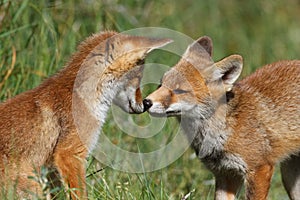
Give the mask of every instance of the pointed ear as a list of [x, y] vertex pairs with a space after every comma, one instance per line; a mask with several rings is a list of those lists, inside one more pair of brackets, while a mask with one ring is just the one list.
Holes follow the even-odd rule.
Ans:
[[189, 46], [189, 51], [197, 51], [199, 52], [205, 50], [205, 52], [209, 54], [210, 57], [212, 57], [213, 45], [211, 38], [207, 36], [204, 36], [199, 38]]
[[127, 45], [125, 50], [140, 50], [138, 49], [145, 51], [145, 55], [155, 49], [162, 47], [172, 42], [173, 42], [173, 40], [165, 38], [155, 38], [136, 36], [131, 36], [127, 35], [126, 41], [128, 41]]
[[210, 56], [212, 56], [213, 46], [213, 44], [211, 38], [207, 36], [202, 36], [204, 37], [200, 37], [197, 41], [197, 43], [201, 45], [207, 52]]
[[228, 57], [227, 57], [216, 63], [217, 68], [214, 74], [213, 75], [213, 80], [216, 80], [221, 79], [223, 83], [226, 90], [226, 91], [230, 91], [235, 81], [237, 80], [241, 73], [243, 65], [243, 60], [242, 56], [238, 55], [232, 55]]
[[148, 39], [146, 43], [143, 44], [148, 48], [148, 49], [146, 53], [148, 53], [154, 50], [155, 49], [161, 48], [162, 47], [172, 42], [173, 42], [173, 40], [165, 38], [146, 38]]

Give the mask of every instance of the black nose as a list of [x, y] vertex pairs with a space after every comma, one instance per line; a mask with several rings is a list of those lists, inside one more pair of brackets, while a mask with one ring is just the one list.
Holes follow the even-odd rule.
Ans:
[[143, 102], [144, 107], [144, 111], [147, 111], [153, 104], [151, 100], [149, 99], [144, 99]]

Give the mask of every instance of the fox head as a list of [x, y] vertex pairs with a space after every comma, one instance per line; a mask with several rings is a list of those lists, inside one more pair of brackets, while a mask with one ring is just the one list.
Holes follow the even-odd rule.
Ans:
[[150, 94], [144, 101], [145, 107], [150, 107], [148, 111], [151, 115], [158, 116], [175, 116], [182, 115], [195, 118], [207, 118], [215, 111], [215, 107], [219, 100], [224, 95], [226, 91], [230, 91], [234, 83], [240, 75], [242, 68], [242, 57], [238, 55], [231, 55], [216, 63], [214, 63], [211, 57], [212, 55], [212, 42], [210, 38], [206, 36], [200, 38], [189, 46], [180, 61], [163, 76], [161, 83], [157, 90]]
[[[105, 93], [110, 99], [112, 98], [113, 102], [125, 111], [129, 113], [141, 113], [145, 111], [140, 89], [140, 84], [143, 73], [143, 66], [145, 58], [150, 51], [163, 46], [171, 42], [171, 40], [128, 35], [115, 33], [102, 41], [91, 51], [82, 65], [77, 85], [83, 88], [79, 91], [88, 103], [88, 98], [96, 99], [83, 94], [92, 94], [85, 91], [85, 88], [93, 88], [90, 90], [97, 90], [96, 96]], [[95, 84], [97, 82], [98, 85], [89, 86]], [[80, 86], [84, 83], [85, 86]]]
[[128, 64], [129, 65], [134, 66], [121, 77], [123, 84], [122, 84], [118, 94], [116, 96], [113, 101], [114, 103], [126, 112], [131, 113], [141, 113], [145, 111], [148, 107], [144, 107], [142, 95], [140, 88], [141, 78], [142, 80], [144, 66], [143, 66], [146, 55], [150, 52], [155, 49], [164, 46], [172, 41], [168, 39], [158, 39], [143, 37], [124, 35], [120, 35], [119, 38], [115, 38], [115, 44], [120, 47], [116, 49], [115, 55], [118, 54], [119, 58], [126, 63], [118, 62], [124, 65]]

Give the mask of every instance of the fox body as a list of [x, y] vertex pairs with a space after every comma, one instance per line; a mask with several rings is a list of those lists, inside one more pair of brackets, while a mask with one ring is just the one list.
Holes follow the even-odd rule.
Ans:
[[218, 62], [214, 63], [211, 57], [212, 53], [212, 43], [209, 37], [202, 37], [190, 45], [180, 61], [163, 76], [161, 86], [143, 101], [150, 107], [148, 111], [155, 116], [176, 116], [180, 120], [182, 127], [198, 157], [214, 174], [216, 178], [216, 186], [215, 199], [234, 199], [237, 192], [246, 179], [246, 199], [255, 199], [260, 200], [266, 200], [275, 163], [282, 162], [281, 168], [284, 185], [291, 199], [300, 199], [300, 159], [299, 155], [300, 149], [300, 61], [282, 61], [265, 66], [239, 82], [235, 83], [242, 70], [243, 61], [241, 56], [237, 55], [229, 56]]
[[25, 195], [24, 190], [35, 192], [40, 192], [40, 186], [34, 181], [27, 178], [34, 175], [33, 170], [39, 171], [42, 166], [46, 166], [55, 169], [54, 175], [62, 179], [64, 183], [71, 188], [77, 188], [71, 198], [87, 198], [85, 179], [85, 159], [96, 143], [100, 129], [106, 117], [106, 113], [110, 105], [114, 101], [124, 110], [130, 113], [140, 113], [144, 111], [139, 85], [142, 77], [143, 61], [147, 53], [170, 42], [166, 39], [158, 39], [125, 35], [114, 32], [103, 32], [90, 37], [80, 44], [77, 51], [63, 69], [55, 75], [45, 80], [41, 85], [36, 88], [18, 95], [0, 105], [0, 184], [8, 188], [9, 183], [16, 182], [19, 194]]

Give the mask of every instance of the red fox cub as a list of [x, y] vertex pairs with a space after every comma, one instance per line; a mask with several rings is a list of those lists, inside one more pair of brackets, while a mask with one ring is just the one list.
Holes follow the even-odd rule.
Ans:
[[172, 41], [165, 39], [159, 39], [125, 35], [114, 32], [104, 32], [90, 37], [80, 44], [77, 51], [63, 69], [55, 75], [47, 79], [38, 87], [9, 99], [0, 105], [0, 185], [5, 187], [14, 181], [17, 185], [19, 196], [26, 196], [25, 191], [40, 192], [39, 185], [27, 176], [34, 176], [33, 171], [45, 166], [55, 169], [64, 183], [71, 188], [77, 188], [72, 195], [72, 199], [87, 199], [85, 176], [85, 159], [95, 146], [100, 129], [106, 117], [106, 113], [113, 100], [128, 113], [142, 113], [144, 109], [139, 85], [142, 77], [143, 64], [146, 54], [155, 49], [163, 46]]
[[285, 187], [291, 199], [300, 199], [300, 159], [297, 155], [300, 151], [300, 61], [282, 61], [268, 65], [258, 70], [253, 74], [235, 84], [242, 70], [243, 61], [240, 55], [231, 55], [216, 63], [212, 59], [212, 40], [208, 37], [202, 37], [189, 46], [182, 58], [174, 67], [164, 74], [160, 87], [145, 99], [143, 103], [149, 107], [149, 113], [155, 116], [176, 116], [180, 121], [183, 129], [187, 135], [196, 154], [215, 175], [216, 181], [215, 199], [233, 199], [241, 186], [246, 179], [246, 199], [257, 200], [262, 200], [267, 198], [269, 187], [275, 164], [282, 161], [282, 176]]

